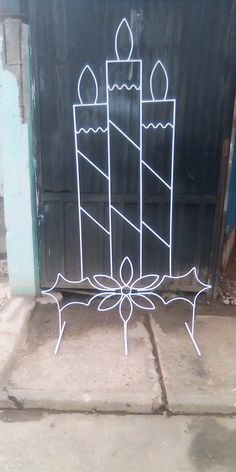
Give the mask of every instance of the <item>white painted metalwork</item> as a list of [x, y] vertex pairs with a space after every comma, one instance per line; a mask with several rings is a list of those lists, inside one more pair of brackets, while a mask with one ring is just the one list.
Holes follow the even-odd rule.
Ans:
[[[155, 310], [155, 300], [160, 300], [166, 305], [178, 300], [189, 303], [192, 308], [192, 316], [191, 325], [184, 323], [197, 352], [201, 355], [194, 336], [195, 325], [196, 303], [200, 294], [212, 287], [200, 281], [195, 267], [181, 276], [172, 276], [172, 235], [173, 213], [174, 163], [175, 137], [176, 99], [168, 99], [168, 75], [162, 62], [158, 60], [152, 70], [150, 77], [150, 86], [151, 100], [143, 100], [142, 68], [142, 60], [131, 59], [133, 48], [133, 34], [125, 17], [119, 25], [115, 35], [116, 60], [106, 60], [106, 102], [98, 103], [98, 84], [94, 73], [89, 65], [85, 66], [81, 73], [78, 83], [78, 95], [80, 103], [73, 105], [74, 134], [75, 140], [78, 207], [80, 263], [81, 278], [76, 281], [69, 280], [59, 273], [53, 286], [42, 293], [53, 298], [57, 305], [59, 321], [59, 333], [55, 351], [57, 353], [61, 342], [66, 324], [62, 319], [62, 312], [71, 305], [89, 305], [99, 298], [98, 311], [107, 311], [118, 307], [120, 317], [123, 323], [124, 335], [125, 354], [128, 355], [128, 345], [127, 328], [135, 307], [145, 310]], [[139, 222], [138, 227], [112, 204], [111, 171], [112, 154], [111, 149], [111, 128], [116, 129], [133, 147], [139, 151]], [[143, 174], [144, 170], [149, 173], [169, 191], [170, 200], [169, 223], [169, 239], [165, 241], [146, 221], [143, 212]], [[97, 274], [89, 277], [84, 275], [83, 252], [83, 236], [82, 214], [88, 218], [104, 232], [109, 238], [109, 256], [110, 274]], [[81, 204], [80, 167], [82, 160], [100, 174], [107, 181], [109, 223], [107, 228], [89, 213]], [[134, 276], [133, 264], [129, 257], [124, 257], [119, 270], [119, 280], [114, 279], [113, 238], [112, 218], [113, 212], [136, 231], [139, 239], [139, 278], [133, 280]], [[146, 162], [143, 149], [143, 133], [150, 129], [154, 133], [160, 130], [171, 129], [171, 162], [170, 183], [163, 179], [161, 175]], [[112, 91], [118, 92], [124, 89], [137, 95], [133, 97], [139, 102], [139, 141], [135, 142], [110, 116], [110, 103]], [[169, 260], [169, 273], [161, 277], [156, 274], [143, 274], [143, 227], [168, 248]], [[80, 136], [83, 134], [100, 133], [106, 134], [107, 144], [107, 174], [87, 156], [80, 148]], [[89, 298], [88, 302], [75, 301], [61, 305], [53, 293], [61, 277], [67, 284], [78, 285], [86, 283], [98, 292]], [[155, 290], [161, 290], [167, 280], [182, 279], [193, 275], [201, 287], [192, 300], [186, 296], [181, 297], [175, 296], [167, 301]], [[137, 67], [138, 77], [135, 83], [131, 83], [126, 76], [120, 85], [112, 80], [111, 70], [115, 71], [114, 67], [127, 63], [133, 67]], [[158, 106], [167, 104], [172, 111], [166, 122], [143, 122], [143, 109], [147, 110], [150, 104], [158, 116]], [[81, 96], [81, 91], [86, 75], [90, 74], [93, 80], [95, 92], [94, 99], [91, 103], [84, 103]], [[86, 112], [86, 117], [90, 116], [88, 112], [95, 108], [104, 115], [104, 123], [91, 122], [77, 126], [81, 118], [83, 122], [82, 113]], [[120, 59], [119, 44], [119, 37], [125, 29], [128, 34], [130, 45], [126, 59]], [[165, 89], [163, 97], [155, 97], [153, 86], [155, 77], [162, 76], [165, 82]]]
[[129, 25], [126, 19], [127, 18], [123, 18], [116, 32], [115, 39], [115, 49], [117, 60], [119, 61], [120, 59], [118, 51], [118, 38], [120, 31], [123, 28], [127, 28], [129, 34], [130, 42], [130, 48], [129, 53], [127, 59], [128, 60], [130, 59], [133, 49], [133, 35]]
[[107, 131], [107, 128], [97, 127], [96, 129], [92, 128], [90, 128], [86, 129], [82, 127], [82, 129], [81, 127], [77, 133], [78, 134], [80, 134], [82, 132], [86, 134], [87, 134], [92, 131], [92, 132], [96, 133], [100, 131], [104, 133]]
[[92, 70], [89, 65], [86, 65], [81, 73], [78, 83], [78, 96], [81, 103], [82, 105], [83, 103], [83, 101], [80, 92], [81, 82], [87, 70], [90, 73], [94, 80], [95, 88], [95, 98], [93, 104], [95, 104], [97, 103], [98, 93], [98, 86], [96, 78]]
[[86, 156], [80, 151], [77, 152], [81, 155], [79, 156], [81, 156], [92, 166], [107, 179], [109, 179], [108, 175], [103, 172], [99, 167]]
[[153, 77], [155, 72], [158, 73], [158, 67], [162, 73], [163, 72], [165, 79], [166, 86], [165, 88], [165, 92], [163, 98], [163, 100], [165, 100], [168, 92], [168, 76], [166, 70], [164, 66], [160, 60], [158, 60], [154, 66], [150, 77], [150, 88], [152, 99], [152, 100], [156, 100], [155, 99], [153, 91]]

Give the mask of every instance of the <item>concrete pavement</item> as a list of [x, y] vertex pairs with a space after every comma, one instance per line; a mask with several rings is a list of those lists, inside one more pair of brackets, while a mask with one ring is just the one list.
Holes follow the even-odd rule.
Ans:
[[164, 317], [160, 312], [151, 317], [151, 325], [153, 330], [155, 342], [158, 347], [158, 355], [161, 367], [169, 409], [173, 413], [211, 413], [236, 414], [236, 366], [235, 362], [236, 350], [235, 346], [236, 332], [236, 317], [222, 316], [199, 316], [196, 323], [195, 334], [202, 356], [195, 355], [194, 351], [183, 322], [185, 317], [183, 305], [179, 303], [166, 310]]
[[145, 413], [150, 413], [160, 409], [162, 405], [162, 393], [148, 332], [144, 326], [142, 315], [138, 312], [129, 325], [129, 357], [124, 356], [123, 335], [123, 325], [115, 312], [111, 314], [97, 312], [96, 307], [80, 308], [79, 313], [77, 308], [71, 307], [65, 315], [67, 323], [65, 332], [58, 355], [53, 354], [57, 338], [57, 315], [54, 304], [39, 305], [33, 316], [29, 331], [28, 339], [7, 382], [7, 393], [16, 398], [23, 408], [39, 408], [63, 410], [89, 411], [115, 411]]
[[[191, 312], [187, 304], [177, 303], [167, 308], [161, 306], [150, 316], [136, 310], [129, 325], [129, 357], [124, 356], [122, 324], [116, 312], [100, 313], [93, 307], [79, 309], [71, 308], [66, 311], [67, 326], [58, 355], [53, 354], [57, 338], [57, 314], [55, 303], [37, 304], [30, 323], [28, 321], [34, 305], [28, 307], [28, 314], [24, 319], [19, 310], [10, 309], [8, 304], [0, 312], [0, 318], [4, 319], [4, 310], [8, 309], [10, 325], [0, 331], [0, 341], [6, 333], [5, 344], [8, 345], [7, 337], [11, 329], [18, 340], [18, 346], [15, 350], [14, 363], [4, 356], [0, 365], [0, 378], [2, 377], [2, 390], [0, 394], [0, 408], [36, 409], [40, 408], [63, 411], [85, 411], [139, 413], [202, 414], [206, 413], [231, 415], [236, 413], [236, 381], [235, 350], [236, 326], [235, 307], [225, 307], [214, 302], [209, 305], [200, 303], [198, 309], [199, 314], [196, 324], [196, 337], [202, 352], [202, 358], [198, 357], [185, 328], [184, 321], [190, 320]], [[20, 332], [26, 333], [29, 326], [27, 341], [23, 344]], [[10, 303], [10, 307], [16, 303], [13, 298]], [[0, 323], [0, 330], [4, 327], [4, 323]]]
[[0, 413], [0, 472], [145, 472], [235, 472], [236, 456], [236, 419], [229, 418], [178, 416], [168, 418], [164, 416], [146, 415], [115, 415], [55, 414], [41, 413], [37, 411], [27, 411], [21, 412], [10, 410]]

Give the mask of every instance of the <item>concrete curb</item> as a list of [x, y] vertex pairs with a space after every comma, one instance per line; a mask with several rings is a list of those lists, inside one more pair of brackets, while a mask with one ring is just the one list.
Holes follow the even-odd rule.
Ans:
[[172, 392], [169, 396], [169, 409], [172, 414], [203, 415], [209, 414], [210, 415], [236, 415], [235, 394], [222, 395], [222, 400], [217, 396], [212, 395], [200, 394], [200, 393], [188, 395], [189, 394], [182, 394], [176, 391], [173, 395]]
[[[19, 350], [21, 347], [26, 337], [30, 318], [32, 314], [35, 304], [34, 299], [29, 297], [12, 297], [3, 307], [0, 311], [0, 344], [1, 348], [0, 365], [0, 390], [2, 390], [13, 367]], [[0, 401], [6, 397], [4, 390], [0, 396]]]
[[119, 392], [110, 396], [99, 392], [95, 396], [89, 392], [77, 392], [55, 391], [24, 389], [17, 389], [9, 387], [5, 392], [5, 397], [0, 398], [0, 408], [16, 408], [20, 410], [35, 409], [40, 409], [62, 411], [86, 412], [127, 413], [146, 414], [157, 413], [162, 408], [161, 400], [150, 393], [135, 393], [131, 403], [130, 398], [130, 394]]

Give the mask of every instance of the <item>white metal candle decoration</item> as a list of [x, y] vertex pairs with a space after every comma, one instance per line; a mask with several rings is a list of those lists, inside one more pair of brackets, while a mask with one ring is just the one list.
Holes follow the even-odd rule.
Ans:
[[[201, 354], [194, 336], [196, 303], [200, 294], [212, 287], [199, 281], [195, 266], [182, 276], [172, 276], [172, 232], [175, 132], [176, 100], [167, 98], [168, 90], [168, 76], [164, 66], [160, 60], [156, 62], [150, 76], [150, 86], [151, 100], [143, 100], [142, 67], [142, 60], [131, 59], [133, 48], [133, 37], [128, 21], [124, 18], [119, 25], [115, 37], [115, 47], [116, 59], [106, 61], [106, 102], [98, 103], [98, 86], [96, 78], [90, 66], [86, 65], [82, 71], [78, 83], [78, 95], [80, 103], [73, 105], [74, 133], [75, 139], [78, 206], [80, 263], [80, 278], [76, 281], [67, 280], [62, 274], [58, 273], [54, 285], [49, 289], [41, 292], [53, 298], [57, 305], [59, 320], [59, 334], [55, 350], [57, 354], [60, 345], [66, 324], [62, 317], [63, 311], [71, 305], [82, 305], [89, 306], [93, 301], [98, 300], [98, 311], [106, 311], [117, 308], [124, 327], [124, 336], [125, 354], [128, 354], [127, 326], [135, 307], [147, 310], [155, 310], [155, 300], [159, 300], [166, 305], [178, 300], [186, 302], [192, 306], [192, 318], [191, 325], [185, 323], [188, 332], [199, 357]], [[134, 221], [118, 209], [113, 198], [112, 186], [113, 182], [112, 167], [113, 151], [114, 147], [112, 130], [116, 130], [118, 136], [131, 146], [132, 151], [137, 152], [139, 165], [138, 179], [139, 183], [138, 219]], [[167, 216], [169, 229], [168, 239], [164, 239], [157, 231], [155, 226], [147, 223], [143, 202], [143, 177], [145, 171], [151, 174], [169, 193], [169, 211]], [[83, 256], [84, 252], [84, 233], [83, 218], [87, 218], [101, 230], [109, 241], [109, 274], [98, 274], [91, 276], [85, 273]], [[103, 180], [108, 196], [108, 220], [106, 225], [85, 209], [82, 200], [80, 171], [82, 165], [87, 165], [97, 173]], [[164, 130], [171, 129], [171, 150], [170, 181], [165, 180], [148, 162], [148, 156], [144, 156], [143, 141], [144, 133], [148, 130], [156, 133], [160, 128]], [[120, 218], [123, 223], [134, 229], [138, 238], [139, 252], [138, 271], [139, 277], [134, 280], [134, 272], [133, 263], [138, 264], [126, 255], [120, 262], [114, 259], [114, 237], [113, 218], [114, 214]], [[169, 272], [161, 277], [156, 274], [143, 274], [143, 230], [148, 231], [168, 250], [168, 262]], [[53, 292], [61, 278], [76, 288], [85, 283], [97, 291], [95, 295], [91, 295], [88, 301], [74, 301], [67, 303], [59, 302]], [[160, 291], [168, 281], [195, 276], [195, 280], [199, 285], [199, 289], [194, 297], [188, 296], [175, 296], [167, 301], [156, 291]], [[105, 168], [98, 164], [91, 156], [86, 154], [86, 145], [81, 138], [86, 135], [93, 136], [97, 133], [102, 133], [105, 137], [107, 145], [107, 160]], [[119, 98], [118, 92], [125, 92], [127, 101], [132, 100], [136, 106], [136, 128], [129, 129], [129, 133], [120, 126], [116, 103]], [[83, 98], [82, 90], [85, 85], [86, 76], [90, 76], [94, 86], [94, 98], [88, 104]], [[119, 49], [119, 37], [123, 28], [128, 34], [130, 43], [127, 47], [126, 57], [121, 59]], [[161, 74], [165, 82], [165, 89], [161, 96], [155, 96], [153, 84], [154, 77]], [[167, 119], [160, 121], [160, 109], [166, 110]], [[119, 264], [119, 277], [114, 277], [114, 266]], [[157, 118], [151, 121], [148, 116]], [[129, 69], [132, 68], [131, 81]]]

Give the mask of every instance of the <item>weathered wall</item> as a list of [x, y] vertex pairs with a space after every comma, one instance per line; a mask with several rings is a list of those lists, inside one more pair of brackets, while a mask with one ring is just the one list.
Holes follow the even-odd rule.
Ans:
[[0, 44], [1, 52], [0, 69], [1, 91], [0, 111], [1, 127], [0, 131], [1, 145], [1, 153], [4, 187], [4, 202], [8, 267], [10, 284], [12, 294], [26, 294], [31, 295], [35, 294], [38, 285], [37, 256], [37, 249], [34, 218], [34, 190], [32, 184], [33, 177], [32, 158], [29, 143], [28, 123], [29, 97], [28, 83], [29, 67], [28, 44], [28, 26], [17, 19], [4, 19], [0, 34]]
[[3, 196], [3, 173], [2, 158], [2, 157], [0, 152], [0, 198], [4, 197]]

